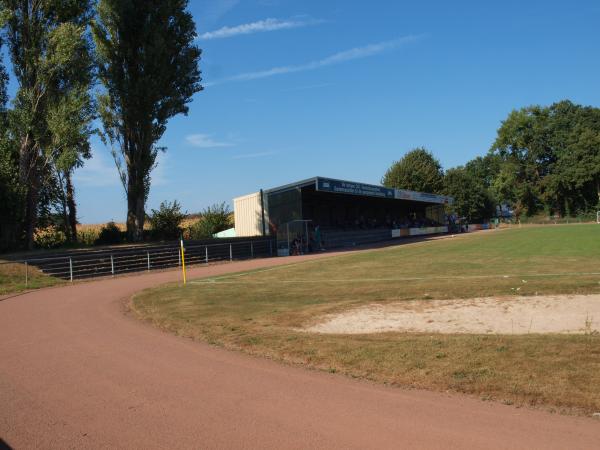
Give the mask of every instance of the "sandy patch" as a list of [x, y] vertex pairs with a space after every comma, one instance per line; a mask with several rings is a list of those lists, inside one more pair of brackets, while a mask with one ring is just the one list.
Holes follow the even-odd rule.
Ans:
[[456, 300], [421, 300], [398, 302], [384, 305], [375, 304], [350, 310], [339, 314], [325, 316], [318, 324], [305, 328], [304, 331], [320, 333], [353, 334], [376, 333], [394, 331], [422, 332], [494, 334], [561, 333], [575, 333], [598, 332], [600, 328], [600, 295], [574, 295], [572, 296], [550, 296], [460, 299]]

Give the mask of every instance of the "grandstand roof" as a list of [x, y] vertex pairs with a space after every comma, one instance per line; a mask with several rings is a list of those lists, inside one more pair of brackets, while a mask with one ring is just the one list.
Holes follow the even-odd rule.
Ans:
[[452, 197], [441, 195], [400, 189], [388, 188], [383, 186], [316, 176], [303, 180], [266, 190], [264, 192], [268, 194], [277, 193], [300, 188], [313, 186], [318, 191], [349, 195], [356, 195], [366, 197], [388, 198], [392, 199], [416, 201], [425, 203], [444, 204], [452, 204], [454, 200]]

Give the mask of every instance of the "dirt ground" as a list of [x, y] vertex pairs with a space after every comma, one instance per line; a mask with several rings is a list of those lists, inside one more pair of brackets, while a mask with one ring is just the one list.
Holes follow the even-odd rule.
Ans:
[[323, 317], [315, 324], [304, 330], [317, 333], [354, 334], [376, 333], [394, 331], [419, 332], [494, 334], [563, 333], [598, 333], [600, 329], [600, 295], [582, 295], [560, 296], [547, 296], [461, 299], [451, 300], [420, 300], [397, 302], [389, 304], [374, 304]]

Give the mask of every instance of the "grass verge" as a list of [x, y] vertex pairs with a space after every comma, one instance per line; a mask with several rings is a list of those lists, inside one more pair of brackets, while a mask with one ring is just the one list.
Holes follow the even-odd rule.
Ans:
[[[62, 280], [48, 276], [36, 268], [31, 266], [26, 267], [25, 264], [8, 262], [0, 260], [0, 296], [17, 293], [22, 291], [52, 286], [63, 283]], [[27, 281], [26, 278], [26, 271], [27, 273]]]

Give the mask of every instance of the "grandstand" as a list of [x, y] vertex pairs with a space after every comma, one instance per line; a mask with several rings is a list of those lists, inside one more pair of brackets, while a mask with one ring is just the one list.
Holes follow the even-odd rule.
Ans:
[[314, 251], [322, 246], [315, 241], [319, 239], [328, 248], [369, 243], [407, 236], [427, 235], [448, 232], [448, 222], [444, 206], [454, 203], [451, 197], [434, 194], [388, 188], [381, 186], [321, 177], [314, 177], [305, 180], [235, 198], [234, 207], [236, 236], [272, 236], [276, 238], [278, 251], [282, 256], [293, 251]]

